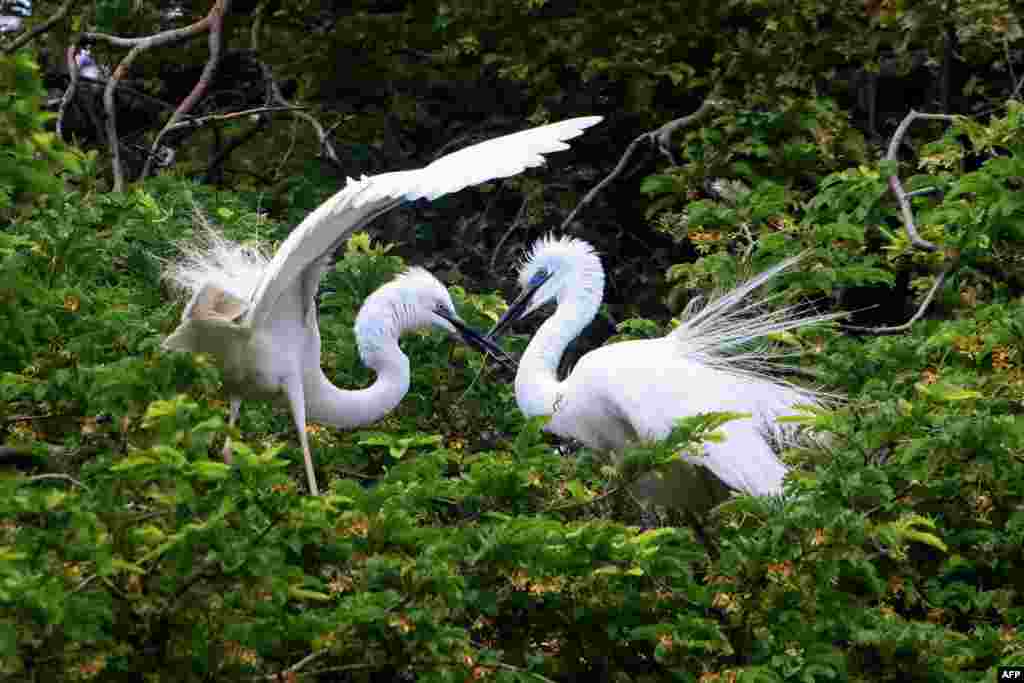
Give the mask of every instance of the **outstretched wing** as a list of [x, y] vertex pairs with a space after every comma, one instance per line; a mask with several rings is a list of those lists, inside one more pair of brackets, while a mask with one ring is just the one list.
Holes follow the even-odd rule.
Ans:
[[306, 268], [334, 250], [348, 235], [402, 202], [425, 198], [430, 200], [492, 179], [508, 177], [544, 163], [543, 155], [570, 148], [564, 141], [579, 136], [585, 129], [598, 123], [603, 117], [591, 116], [567, 120], [492, 139], [447, 155], [419, 169], [381, 174], [356, 180], [350, 178], [344, 188], [321, 205], [292, 232], [270, 262], [252, 296], [252, 306], [246, 318], [248, 325], [259, 326], [266, 323], [282, 293], [298, 283], [298, 279]]

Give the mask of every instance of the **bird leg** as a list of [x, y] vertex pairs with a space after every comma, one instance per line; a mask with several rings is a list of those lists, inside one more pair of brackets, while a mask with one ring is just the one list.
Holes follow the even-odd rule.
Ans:
[[304, 393], [301, 378], [293, 378], [288, 380], [286, 390], [296, 428], [302, 448], [310, 493], [315, 496], [319, 494], [312, 459], [305, 427], [306, 427]]
[[[239, 415], [240, 409], [241, 398], [237, 397], [230, 397], [229, 427], [234, 427]], [[232, 453], [230, 447], [231, 438], [228, 434], [222, 452], [222, 456], [225, 463], [231, 466], [232, 462]]]

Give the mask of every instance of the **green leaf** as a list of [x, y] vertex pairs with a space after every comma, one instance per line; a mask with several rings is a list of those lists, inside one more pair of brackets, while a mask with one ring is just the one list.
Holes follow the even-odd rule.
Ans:
[[192, 464], [193, 471], [202, 479], [210, 481], [227, 479], [230, 474], [231, 466], [222, 462], [208, 461], [199, 461]]
[[641, 193], [649, 195], [653, 195], [667, 193], [676, 191], [679, 184], [678, 180], [675, 176], [667, 175], [649, 175], [642, 180], [640, 188]]
[[313, 591], [293, 586], [288, 588], [288, 596], [297, 600], [304, 600], [320, 602], [329, 602], [333, 599], [330, 595], [320, 592]]

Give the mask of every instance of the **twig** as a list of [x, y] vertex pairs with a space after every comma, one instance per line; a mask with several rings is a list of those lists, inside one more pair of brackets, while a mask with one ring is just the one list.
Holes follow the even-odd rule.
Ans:
[[43, 33], [47, 31], [54, 25], [66, 17], [75, 0], [66, 0], [51, 17], [17, 38], [10, 43], [0, 48], [3, 53], [10, 54]]
[[944, 192], [940, 188], [932, 186], [927, 187], [916, 190], [906, 193], [906, 196], [909, 198], [931, 194], [941, 193]]
[[255, 677], [249, 680], [288, 680], [289, 675], [299, 673], [304, 667], [329, 653], [329, 650], [325, 648], [314, 652], [304, 657], [291, 666], [277, 673], [269, 674], [263, 676]]
[[259, 53], [260, 37], [267, 4], [267, 0], [261, 0], [254, 11], [252, 23], [250, 29], [250, 48], [255, 53]]
[[340, 160], [328, 135], [321, 123], [313, 116], [299, 109], [294, 109], [293, 105], [283, 96], [270, 68], [267, 64], [253, 56], [252, 60], [260, 69], [263, 75], [267, 90], [270, 95], [270, 100], [281, 106], [292, 108], [295, 117], [305, 120], [314, 130], [318, 137], [322, 154], [335, 165], [340, 165]]
[[529, 201], [529, 196], [524, 196], [522, 203], [511, 225], [502, 236], [493, 251], [491, 257], [489, 264], [490, 271], [494, 272], [497, 257], [506, 241], [517, 228], [520, 222]]
[[63, 125], [67, 109], [76, 94], [78, 83], [80, 78], [78, 65], [75, 56], [77, 49], [77, 43], [73, 41], [65, 50], [65, 57], [69, 72], [69, 82], [63, 94], [58, 111], [56, 123], [56, 131], [58, 138], [64, 140]]
[[843, 329], [864, 332], [874, 334], [890, 334], [903, 332], [907, 330], [916, 322], [921, 319], [927, 309], [930, 305], [937, 291], [941, 287], [950, 271], [952, 270], [953, 264], [948, 262], [941, 272], [940, 272], [931, 288], [922, 302], [918, 309], [908, 321], [902, 324], [893, 326], [871, 327], [866, 327], [851, 325], [839, 325]]
[[61, 480], [66, 481], [81, 488], [88, 490], [88, 487], [69, 475], [61, 473], [52, 473], [50, 474], [43, 474], [26, 477], [24, 481], [28, 483], [34, 483], [38, 481], [49, 480]]
[[152, 166], [152, 161], [164, 137], [184, 115], [188, 113], [202, 98], [211, 84], [221, 57], [222, 47], [223, 17], [230, 9], [231, 0], [217, 0], [209, 12], [200, 23], [204, 23], [208, 33], [209, 55], [199, 79], [189, 94], [180, 104], [156, 136], [150, 148], [150, 152], [146, 157], [141, 175], [143, 179], [149, 176]]
[[1015, 99], [1020, 87], [1020, 82], [1017, 81], [1010, 48], [1010, 44], [1006, 33], [1003, 33], [1003, 43], [1006, 62], [1011, 81], [1015, 86], [1011, 99]]
[[617, 486], [593, 498], [583, 501], [576, 501], [559, 505], [550, 506], [542, 509], [540, 513], [561, 512], [594, 504], [610, 497], [625, 489], [628, 490], [628, 486], [636, 481], [641, 477], [637, 477], [624, 484]]
[[18, 415], [5, 417], [3, 421], [6, 422], [14, 422], [31, 421], [50, 418], [55, 416], [54, 412], [38, 415]]
[[555, 683], [555, 681], [538, 673], [522, 668], [502, 662], [497, 662], [493, 664], [484, 664], [481, 666], [493, 666], [497, 668], [518, 673], [527, 675], [545, 683]]
[[[377, 664], [360, 663], [356, 664], [341, 665], [321, 668], [305, 672], [294, 672], [299, 676], [315, 676], [326, 673], [335, 673], [376, 669], [381, 667]], [[271, 674], [255, 677], [249, 680], [276, 680], [283, 681], [287, 680], [283, 672], [280, 674]]]
[[[939, 249], [937, 245], [920, 237], [916, 228], [908, 194], [903, 189], [899, 176], [894, 174], [888, 177], [888, 183], [899, 204], [906, 232], [911, 242], [916, 248], [935, 253]], [[910, 110], [897, 129], [890, 142], [886, 156], [887, 161], [897, 161], [898, 151], [903, 138], [912, 122], [919, 119], [955, 122], [960, 118], [954, 115], [921, 113], [914, 110]]]
[[87, 577], [80, 582], [71, 592], [74, 593], [80, 592], [82, 590], [90, 583], [94, 580], [98, 578], [98, 574], [92, 574]]
[[[913, 211], [909, 200], [914, 196], [941, 192], [939, 188], [929, 187], [908, 193], [903, 188], [898, 175], [894, 174], [888, 177], [888, 184], [899, 204], [905, 230], [912, 245], [916, 248], [933, 253], [939, 251], [939, 246], [920, 237], [915, 225]], [[905, 323], [893, 326], [869, 327], [850, 325], [840, 325], [844, 329], [874, 334], [892, 334], [906, 331], [916, 322], [921, 319], [954, 266], [957, 259], [951, 257], [947, 260], [928, 293], [912, 317]], [[904, 118], [893, 135], [887, 150], [886, 160], [896, 162], [902, 139], [913, 122], [918, 119], [954, 122], [961, 118], [954, 115], [921, 113], [911, 109]]]
[[[139, 38], [126, 38], [101, 33], [87, 32], [82, 35], [82, 42], [103, 41], [115, 46], [131, 48], [121, 60], [106, 84], [103, 100], [107, 116], [106, 128], [114, 178], [113, 191], [123, 192], [125, 182], [120, 152], [120, 142], [117, 136], [115, 93], [118, 86], [130, 70], [132, 64], [141, 53], [152, 48], [171, 44], [191, 39], [209, 30], [216, 19], [217, 23], [217, 45], [219, 49], [219, 34], [220, 20], [230, 5], [230, 0], [216, 0], [214, 6], [204, 18], [188, 26], [161, 32]], [[179, 115], [187, 113], [200, 93], [199, 84], [174, 113]], [[177, 121], [173, 114], [170, 120]]]
[[670, 149], [671, 137], [673, 133], [681, 128], [695, 124], [704, 118], [724, 102], [714, 96], [708, 96], [696, 111], [689, 115], [678, 118], [665, 124], [654, 130], [640, 134], [631, 142], [615, 167], [606, 177], [590, 190], [562, 223], [559, 229], [564, 232], [580, 211], [592, 202], [599, 193], [625, 170], [627, 163], [641, 143], [655, 144], [661, 153], [674, 163], [675, 161]]
[[262, 113], [284, 111], [290, 111], [298, 109], [304, 109], [307, 107], [301, 106], [264, 106], [235, 112], [231, 112], [224, 114], [215, 114], [198, 117], [186, 117], [182, 120], [167, 129], [167, 131], [201, 126], [214, 121], [224, 121]]
[[288, 147], [282, 155], [276, 167], [273, 171], [272, 177], [275, 183], [279, 179], [283, 168], [291, 156], [295, 148], [297, 139], [297, 122], [293, 118], [291, 134]]
[[[260, 116], [250, 129], [230, 139], [225, 147], [217, 151], [211, 160], [205, 174], [206, 182], [219, 182], [223, 178], [224, 166], [232, 153], [248, 142], [263, 130], [267, 123], [267, 117]], [[215, 131], [220, 130], [215, 127]]]

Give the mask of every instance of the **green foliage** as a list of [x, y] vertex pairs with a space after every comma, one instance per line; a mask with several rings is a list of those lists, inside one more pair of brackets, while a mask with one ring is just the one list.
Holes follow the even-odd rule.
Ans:
[[[987, 680], [993, 667], [1019, 661], [1024, 645], [1018, 631], [1024, 604], [1015, 576], [1024, 543], [1024, 434], [1018, 420], [1024, 376], [1018, 349], [1024, 324], [1009, 286], [968, 265], [957, 276], [962, 296], [942, 299], [959, 314], [915, 325], [908, 335], [866, 339], [812, 329], [788, 340], [813, 360], [822, 384], [849, 401], [788, 418], [826, 436], [820, 445], [783, 454], [794, 470], [783, 500], [735, 497], [689, 531], [685, 525], [643, 529], [628, 484], [700, 450], [732, 414], [693, 415], [663, 442], [630, 448], [617, 468], [596, 452], [565, 459], [550, 447], [541, 419], [522, 421], [509, 387], [476, 355], [431, 332], [402, 341], [414, 369], [410, 394], [395, 413], [368, 430], [348, 433], [311, 426], [310, 437], [327, 494], [315, 499], [298, 494], [299, 453], [288, 416], [263, 403], [246, 403], [239, 429], [231, 431], [236, 464], [224, 466], [217, 455], [228, 431], [218, 372], [204, 357], [162, 353], [158, 342], [176, 324], [177, 310], [159, 286], [159, 260], [209, 219], [233, 239], [279, 239], [286, 232], [254, 211], [259, 201], [161, 177], [124, 195], [51, 195], [3, 235], [0, 404], [7, 445], [34, 450], [51, 476], [6, 475], [0, 482], [0, 613], [0, 669], [13, 679], [239, 680], [286, 671], [310, 656], [300, 671], [348, 670], [394, 678], [405, 671], [425, 680], [560, 680], [607, 671], [618, 680]], [[784, 205], [782, 222], [752, 218], [779, 183], [760, 183], [747, 207], [751, 237], [735, 237], [758, 267], [806, 246], [808, 267], [780, 279], [789, 297], [852, 284], [892, 282], [894, 268], [929, 264], [878, 230], [892, 213], [878, 170], [854, 166], [829, 173], [809, 202]], [[970, 133], [1007, 150], [970, 173], [957, 174], [954, 137], [933, 144], [930, 158], [954, 159], [943, 172], [910, 183], [943, 182], [947, 195], [913, 200], [919, 216], [975, 211], [977, 233], [989, 236], [997, 266], [1015, 249], [1013, 191], [1017, 151], [1000, 118]], [[354, 387], [373, 379], [356, 357], [351, 328], [361, 298], [405, 267], [391, 247], [358, 234], [326, 279], [320, 319], [326, 373]], [[745, 269], [723, 239], [694, 265], [673, 270], [692, 284], [735, 281]], [[490, 325], [503, 308], [500, 298], [451, 288], [459, 312], [474, 326]], [[619, 325], [622, 338], [657, 336], [663, 328], [651, 320], [631, 319]], [[969, 254], [976, 237], [945, 222], [937, 238]]]
[[[733, 414], [692, 415], [664, 442], [631, 447], [618, 468], [597, 452], [562, 458], [537, 420], [521, 419], [510, 387], [478, 356], [433, 331], [402, 341], [413, 368], [411, 391], [397, 411], [368, 430], [349, 433], [309, 426], [317, 467], [330, 490], [316, 500], [297, 493], [301, 461], [289, 417], [266, 403], [246, 402], [239, 429], [227, 430], [219, 371], [208, 360], [158, 349], [180, 313], [159, 284], [159, 259], [197, 231], [195, 208], [232, 238], [281, 242], [289, 227], [262, 219], [263, 196], [220, 192], [165, 176], [118, 196], [96, 195], [82, 177], [77, 191], [57, 192], [75, 158], [45, 133], [38, 78], [24, 57], [0, 58], [13, 95], [0, 99], [0, 213], [0, 422], [6, 447], [31, 452], [43, 475], [6, 470], [0, 478], [0, 676], [13, 680], [238, 681], [259, 677], [462, 680], [767, 681], [988, 681], [996, 665], [1021, 663], [1024, 468], [1021, 233], [1021, 108], [1013, 101], [992, 121], [959, 120], [940, 140], [925, 126], [917, 166], [898, 166], [907, 189], [941, 188], [911, 200], [920, 234], [941, 247], [935, 255], [911, 248], [885, 181], [894, 164], [875, 164], [839, 105], [814, 91], [822, 73], [924, 46], [933, 53], [951, 17], [968, 58], [1002, 53], [1020, 30], [998, 2], [888, 4], [752, 3], [582, 5], [566, 16], [551, 2], [409, 4], [387, 15], [363, 2], [339, 19], [324, 3], [302, 2], [271, 10], [265, 50], [298, 83], [302, 99], [328, 92], [339, 61], [354, 85], [389, 83], [388, 96], [347, 117], [346, 136], [376, 142], [375, 112], [408, 126], [423, 112], [401, 84], [478, 79], [481, 70], [523, 84], [536, 122], [568, 100], [564, 82], [582, 78], [596, 93], [622, 86], [621, 109], [659, 118], [663, 92], [716, 85], [739, 104], [675, 138], [682, 164], [643, 179], [650, 220], [700, 256], [669, 271], [675, 307], [691, 289], [721, 289], [783, 257], [807, 250], [801, 269], [777, 279], [782, 302], [873, 286], [885, 297], [903, 274], [920, 298], [943, 258], [957, 262], [930, 315], [901, 336], [858, 338], [832, 330], [807, 330], [786, 339], [824, 387], [847, 398], [787, 419], [821, 435], [820, 443], [782, 454], [793, 470], [782, 500], [735, 497], [704, 519], [650, 529], [627, 493], [629, 483], [696, 453]], [[320, 311], [324, 371], [346, 387], [373, 380], [355, 352], [351, 328], [361, 300], [405, 266], [391, 246], [358, 234], [325, 279]], [[158, 4], [96, 3], [95, 24], [129, 34], [153, 21]], [[458, 312], [475, 327], [490, 326], [505, 306], [500, 297], [451, 287]], [[307, 170], [274, 188], [273, 204], [293, 208], [315, 203], [327, 183]], [[326, 50], [311, 50], [303, 14], [345, 22]], [[288, 176], [278, 145], [268, 141], [238, 163]], [[658, 337], [663, 323], [633, 317], [619, 324], [617, 339]], [[218, 459], [228, 435], [236, 456], [230, 468]], [[421, 61], [393, 59], [398, 48], [414, 51]]]
[[45, 124], [54, 118], [53, 114], [43, 111], [42, 106], [46, 94], [39, 76], [39, 67], [26, 52], [0, 55], [0, 110], [0, 225], [29, 197], [60, 192], [63, 187], [59, 174], [66, 170], [79, 174], [83, 172], [80, 155], [62, 144], [53, 133], [46, 131]]

